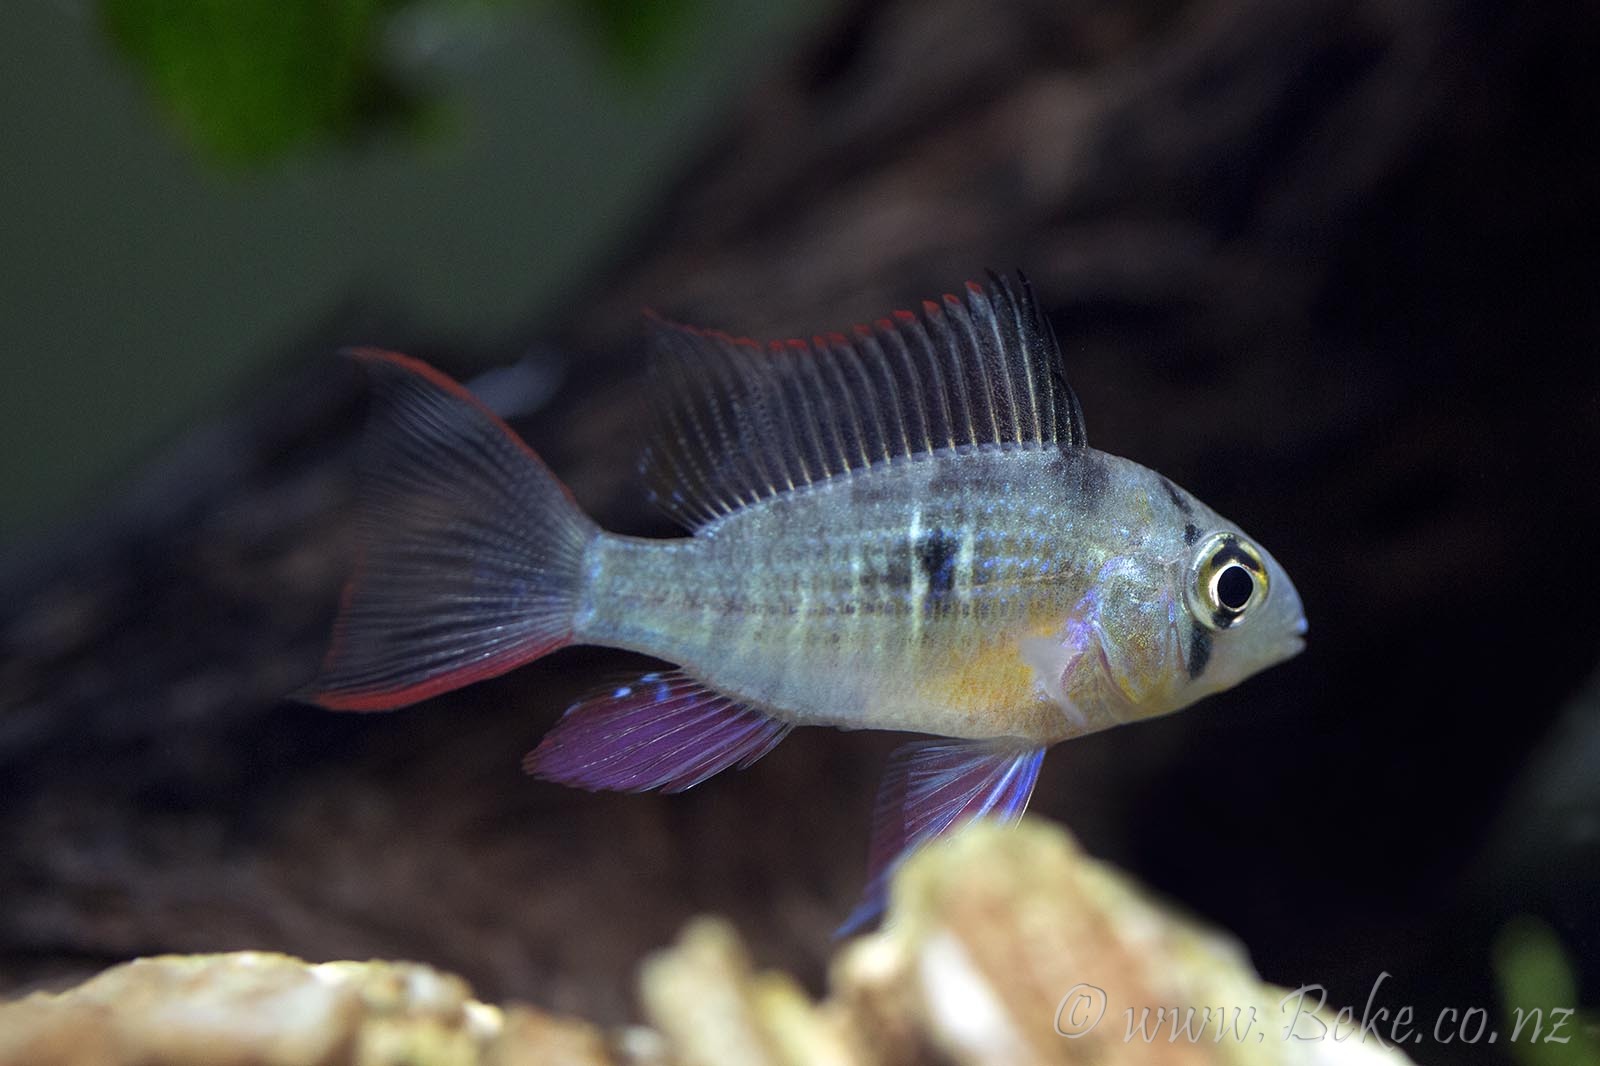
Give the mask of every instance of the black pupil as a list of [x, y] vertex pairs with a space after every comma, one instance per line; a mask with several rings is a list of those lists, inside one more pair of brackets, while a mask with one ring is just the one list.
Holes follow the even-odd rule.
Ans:
[[1247, 569], [1236, 564], [1223, 569], [1216, 582], [1216, 594], [1221, 605], [1229, 610], [1238, 611], [1244, 608], [1254, 591], [1254, 579]]

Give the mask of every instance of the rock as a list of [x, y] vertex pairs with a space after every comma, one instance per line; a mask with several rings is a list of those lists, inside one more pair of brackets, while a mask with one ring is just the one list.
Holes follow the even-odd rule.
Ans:
[[677, 1066], [863, 1066], [880, 1060], [870, 1056], [847, 1014], [830, 1004], [814, 1005], [791, 978], [779, 973], [754, 974], [744, 948], [733, 928], [722, 920], [701, 918], [688, 926], [676, 946], [649, 958], [640, 970], [640, 998], [647, 1017], [665, 1037]]
[[1013, 829], [977, 824], [912, 856], [895, 879], [886, 929], [849, 947], [834, 967], [832, 996], [851, 1005], [862, 1027], [922, 1037], [946, 1060], [976, 1066], [1093, 1063], [1102, 1066], [1161, 1063], [1176, 1066], [1286, 1066], [1315, 1063], [1404, 1063], [1409, 1060], [1368, 1040], [1332, 1040], [1334, 1012], [1312, 1010], [1316, 997], [1298, 997], [1261, 982], [1240, 944], [1151, 899], [1119, 872], [1084, 855], [1069, 835], [1049, 823], [1028, 819]]
[[553, 1018], [528, 1008], [499, 1009], [473, 1000], [466, 982], [423, 965], [381, 962], [312, 964], [282, 955], [242, 952], [233, 954], [155, 957], [120, 965], [71, 990], [57, 995], [38, 993], [0, 1007], [0, 1064], [7, 1066], [427, 1066], [606, 1066], [612, 1062], [599, 1031], [581, 1022]]
[[639, 984], [646, 1013], [682, 1066], [786, 1066], [797, 1063], [891, 1066], [949, 1062], [979, 1066], [1094, 1064], [1098, 1066], [1345, 1066], [1407, 1063], [1406, 1057], [1356, 1033], [1310, 997], [1263, 984], [1238, 943], [1151, 899], [1118, 872], [1085, 856], [1066, 831], [1032, 818], [1013, 828], [977, 824], [912, 856], [895, 878], [886, 928], [845, 945], [832, 968], [829, 996], [814, 1006], [783, 975], [755, 974], [732, 928], [715, 920], [693, 922], [676, 945], [645, 963]]
[[286, 956], [255, 953], [154, 958], [121, 965], [66, 993], [34, 995], [0, 1007], [0, 1066], [765, 1066], [1075, 1066], [1401, 1066], [1409, 1061], [1306, 998], [1263, 984], [1238, 943], [1153, 900], [1117, 871], [1086, 856], [1063, 829], [1032, 818], [1013, 828], [975, 824], [912, 855], [895, 877], [885, 928], [845, 944], [833, 964], [827, 996], [816, 1002], [787, 974], [756, 971], [735, 928], [719, 918], [691, 922], [675, 944], [646, 959], [639, 970], [639, 999], [647, 1024], [606, 1033], [585, 1022], [478, 1002], [464, 981], [420, 964], [379, 962], [310, 964]]

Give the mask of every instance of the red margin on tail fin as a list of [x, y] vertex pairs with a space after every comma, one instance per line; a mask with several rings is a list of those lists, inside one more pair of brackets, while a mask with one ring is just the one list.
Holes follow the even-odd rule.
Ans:
[[[504, 673], [556, 651], [570, 643], [570, 635], [544, 645], [524, 646], [514, 652], [484, 660], [475, 667], [444, 674], [399, 689], [357, 693], [320, 692], [313, 686], [301, 692], [299, 697], [329, 710], [359, 712], [387, 711], [422, 701]], [[330, 662], [337, 653], [337, 648], [329, 650], [327, 658]]]
[[369, 367], [380, 395], [363, 455], [363, 549], [340, 597], [340, 615], [319, 679], [299, 696], [333, 710], [374, 711], [406, 705], [503, 673], [572, 642], [571, 608], [582, 580], [580, 569], [585, 545], [598, 530], [532, 449], [486, 405], [459, 383], [418, 359], [382, 350], [361, 347], [344, 353]]
[[469, 404], [503, 432], [507, 439], [528, 455], [537, 459], [537, 453], [490, 408], [464, 386], [438, 369], [419, 359], [389, 350], [370, 347], [342, 348], [340, 354], [364, 364], [383, 363], [395, 366], [420, 377], [441, 390]]

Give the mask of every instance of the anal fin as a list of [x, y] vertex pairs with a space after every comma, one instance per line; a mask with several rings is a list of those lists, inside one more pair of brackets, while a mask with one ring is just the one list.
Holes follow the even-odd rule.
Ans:
[[678, 672], [648, 673], [636, 681], [590, 697], [570, 707], [556, 726], [523, 761], [524, 771], [543, 779], [585, 789], [639, 792], [660, 789], [667, 792], [683, 791], [732, 766], [745, 769], [777, 746], [793, 726], [745, 706]]
[[1013, 741], [928, 740], [903, 745], [892, 754], [877, 798], [869, 855], [868, 881], [861, 900], [835, 936], [852, 934], [875, 920], [884, 908], [889, 877], [909, 852], [971, 818], [988, 817], [1011, 823], [1022, 815], [1031, 797], [1045, 749]]

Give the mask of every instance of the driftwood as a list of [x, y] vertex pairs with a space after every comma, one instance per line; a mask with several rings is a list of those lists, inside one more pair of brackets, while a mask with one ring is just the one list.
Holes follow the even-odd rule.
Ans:
[[[1069, 745], [1049, 758], [1034, 805], [1164, 890], [1242, 934], [1268, 979], [1327, 982], [1337, 1001], [1358, 1001], [1380, 969], [1397, 973], [1398, 997], [1489, 1003], [1484, 946], [1500, 916], [1523, 906], [1565, 914], [1569, 936], [1594, 936], [1595, 853], [1549, 855], [1531, 895], [1467, 899], [1458, 886], [1522, 759], [1593, 664], [1600, 633], [1589, 570], [1600, 553], [1595, 181], [1591, 10], [1424, 1], [1208, 0], [1154, 4], [906, 1], [858, 4], [774, 70], [608, 272], [577, 287], [570, 317], [483, 352], [423, 340], [414, 351], [462, 374], [540, 345], [524, 368], [560, 386], [534, 411], [514, 387], [501, 398], [585, 504], [613, 529], [665, 533], [632, 479], [642, 404], [635, 330], [639, 305], [761, 336], [836, 328], [954, 285], [986, 266], [1027, 268], [1066, 348], [1094, 444], [1157, 467], [1257, 534], [1295, 574], [1309, 608], [1311, 650], [1299, 660], [1184, 715]], [[412, 957], [462, 973], [482, 992], [606, 1020], [630, 1015], [626, 974], [695, 911], [720, 910], [747, 932], [757, 959], [818, 980], [832, 930], [858, 888], [873, 779], [892, 738], [803, 731], [758, 767], [676, 798], [589, 796], [523, 779], [516, 761], [573, 695], [631, 662], [578, 651], [393, 716], [337, 716], [280, 699], [314, 671], [350, 548], [350, 450], [362, 405], [359, 375], [323, 355], [379, 319], [358, 305], [308, 335], [289, 371], [192, 439], [80, 528], [6, 562], [0, 625], [0, 974], [8, 988], [82, 974], [137, 953], [264, 948], [317, 958]]]

